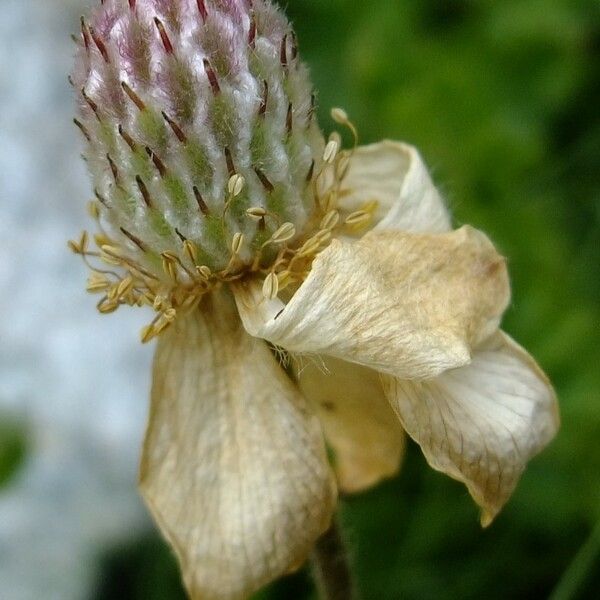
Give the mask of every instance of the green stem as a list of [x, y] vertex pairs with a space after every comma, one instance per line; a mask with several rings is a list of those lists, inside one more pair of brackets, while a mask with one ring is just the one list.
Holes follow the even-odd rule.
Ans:
[[313, 575], [319, 595], [322, 600], [352, 600], [355, 596], [351, 572], [341, 531], [335, 518], [330, 527], [317, 542], [311, 557]]
[[589, 576], [594, 571], [594, 564], [597, 562], [600, 555], [600, 520], [591, 533], [589, 537], [577, 553], [575, 557], [561, 578], [551, 595], [549, 600], [570, 600], [577, 597]]

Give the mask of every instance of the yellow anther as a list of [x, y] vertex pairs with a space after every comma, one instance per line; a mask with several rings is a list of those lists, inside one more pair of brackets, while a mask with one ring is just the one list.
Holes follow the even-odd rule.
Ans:
[[111, 300], [107, 297], [104, 297], [97, 305], [98, 311], [103, 314], [108, 314], [116, 311], [119, 305], [117, 301]]
[[107, 278], [103, 275], [98, 273], [94, 273], [88, 278], [87, 287], [87, 291], [91, 293], [95, 293], [109, 289], [110, 283]]
[[339, 222], [340, 218], [339, 212], [336, 210], [330, 210], [325, 216], [322, 220], [319, 227], [323, 230], [331, 230], [335, 228]]
[[291, 283], [293, 278], [292, 273], [288, 270], [284, 270], [277, 274], [279, 288], [279, 292], [280, 291], [287, 287]]
[[196, 264], [198, 260], [198, 251], [197, 247], [193, 242], [189, 240], [185, 240], [183, 243], [183, 248], [185, 253], [189, 259], [192, 263]]
[[334, 162], [340, 147], [340, 142], [336, 139], [331, 139], [327, 144], [324, 151], [323, 155], [323, 159], [325, 163], [332, 164]]
[[229, 178], [228, 185], [228, 191], [231, 196], [235, 197], [239, 195], [242, 191], [245, 185], [245, 178], [241, 175], [236, 173]]
[[350, 214], [345, 220], [345, 224], [354, 227], [360, 226], [364, 225], [369, 222], [372, 216], [371, 213], [364, 210], [359, 210]]
[[276, 274], [272, 272], [268, 274], [263, 283], [262, 292], [264, 297], [269, 300], [272, 300], [277, 297], [279, 289], [279, 282], [278, 278]]
[[287, 222], [282, 225], [275, 231], [271, 237], [270, 241], [275, 244], [279, 244], [288, 241], [293, 238], [296, 234], [296, 228], [291, 222]]
[[337, 107], [331, 108], [331, 116], [334, 121], [339, 124], [346, 125], [349, 121], [348, 115], [344, 109]]
[[267, 213], [265, 209], [261, 207], [252, 207], [246, 210], [246, 215], [251, 218], [258, 220], [262, 219], [266, 217]]
[[207, 281], [211, 278], [212, 274], [212, 273], [211, 269], [207, 266], [205, 265], [201, 265], [203, 266], [197, 266], [196, 269], [197, 273], [205, 280]]
[[92, 200], [93, 201], [88, 202], [87, 206], [89, 215], [95, 220], [98, 220], [100, 216], [100, 212], [99, 208], [98, 203]]
[[231, 245], [231, 251], [233, 255], [238, 255], [240, 252], [245, 240], [245, 235], [239, 232], [235, 232]]
[[141, 333], [141, 340], [143, 344], [147, 343], [153, 339], [156, 335], [155, 327], [154, 324], [150, 324], [142, 328]]
[[131, 276], [127, 276], [118, 284], [116, 294], [117, 292], [117, 298], [120, 298], [127, 294], [133, 287], [133, 280]]

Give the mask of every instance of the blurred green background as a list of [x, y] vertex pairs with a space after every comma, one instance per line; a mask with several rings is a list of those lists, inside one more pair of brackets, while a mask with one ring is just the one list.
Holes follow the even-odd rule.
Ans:
[[[304, 60], [310, 64], [319, 96], [321, 125], [330, 130], [329, 106], [344, 106], [357, 126], [363, 143], [391, 137], [418, 145], [453, 210], [456, 223], [470, 223], [488, 233], [509, 260], [513, 286], [513, 303], [504, 322], [505, 329], [536, 356], [557, 387], [562, 410], [562, 429], [556, 441], [530, 465], [509, 505], [489, 530], [480, 530], [477, 510], [462, 486], [428, 468], [417, 447], [411, 444], [400, 476], [365, 494], [343, 500], [341, 512], [361, 596], [365, 599], [439, 599], [574, 598], [597, 598], [600, 593], [600, 81], [600, 4], [594, 0], [369, 0], [290, 0], [286, 10], [296, 26]], [[172, 600], [184, 598], [175, 562], [157, 535], [106, 553], [97, 589], [89, 600]], [[316, 597], [306, 569], [258, 595], [262, 599], [306, 599]], [[0, 484], [24, 452], [21, 441], [6, 434], [0, 447]]]

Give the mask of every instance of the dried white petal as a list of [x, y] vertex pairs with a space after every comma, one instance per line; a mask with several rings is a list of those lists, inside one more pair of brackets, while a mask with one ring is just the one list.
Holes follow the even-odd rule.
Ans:
[[360, 210], [366, 203], [376, 200], [378, 204], [375, 214], [376, 230], [391, 229], [418, 233], [423, 232], [439, 233], [451, 230], [450, 216], [443, 200], [433, 184], [420, 155], [414, 147], [398, 142], [384, 141], [379, 143], [357, 148], [352, 154], [349, 169], [342, 185], [341, 206], [350, 212]]
[[549, 382], [531, 356], [504, 333], [498, 331], [475, 351], [471, 365], [446, 372], [432, 381], [412, 382], [384, 377], [387, 394], [409, 434], [418, 442], [431, 466], [466, 484], [473, 498], [482, 507], [482, 525], [488, 525], [510, 497], [528, 460], [544, 448], [554, 436], [559, 426], [558, 410], [555, 395]]
[[140, 489], [161, 530], [177, 554], [191, 598], [226, 599], [245, 598], [260, 587], [302, 563], [319, 535], [328, 527], [335, 502], [335, 486], [327, 460], [319, 422], [307, 409], [304, 399], [280, 367], [264, 343], [248, 337], [238, 320], [231, 299], [223, 295], [216, 298], [213, 305], [207, 300], [201, 309], [181, 318], [159, 338], [155, 360], [151, 408], [140, 473]]
[[311, 404], [319, 417], [327, 440], [335, 454], [334, 463], [340, 489], [349, 493], [361, 491], [396, 473], [402, 460], [405, 442], [404, 430], [384, 394], [379, 374], [367, 368], [336, 359], [324, 358], [311, 361], [303, 361], [298, 371], [298, 381], [300, 389]]
[[245, 327], [252, 335], [266, 339], [295, 353], [319, 353], [362, 364], [383, 372], [407, 379], [432, 377], [448, 369], [466, 365], [470, 360], [471, 348], [495, 330], [508, 303], [510, 293], [505, 264], [485, 235], [469, 227], [464, 227], [459, 230], [443, 234], [415, 234], [396, 232], [371, 232], [355, 243], [335, 240], [316, 257], [310, 274], [286, 306], [278, 300], [265, 301], [260, 290], [250, 284], [236, 287], [236, 298]]

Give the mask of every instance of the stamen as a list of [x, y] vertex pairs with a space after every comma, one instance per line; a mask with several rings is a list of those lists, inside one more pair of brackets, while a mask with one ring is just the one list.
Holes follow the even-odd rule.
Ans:
[[270, 242], [276, 244], [280, 244], [290, 240], [296, 235], [296, 229], [294, 225], [290, 222], [286, 222], [277, 229], [270, 238]]
[[85, 50], [89, 50], [90, 41], [89, 40], [89, 35], [87, 30], [87, 26], [86, 26], [84, 17], [82, 16], [80, 20], [82, 37], [84, 42]]
[[279, 290], [279, 281], [277, 276], [272, 272], [267, 275], [263, 283], [262, 293], [265, 298], [269, 300], [272, 300], [277, 297]]
[[242, 175], [238, 174], [233, 174], [230, 178], [228, 182], [228, 191], [231, 196], [234, 197], [238, 196], [242, 191], [245, 185], [245, 179]]

